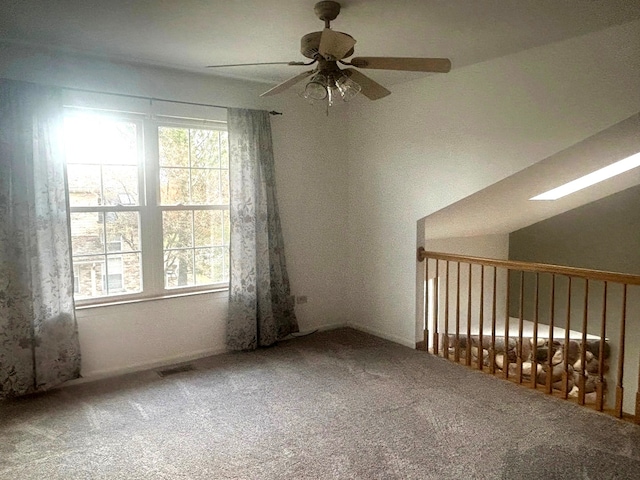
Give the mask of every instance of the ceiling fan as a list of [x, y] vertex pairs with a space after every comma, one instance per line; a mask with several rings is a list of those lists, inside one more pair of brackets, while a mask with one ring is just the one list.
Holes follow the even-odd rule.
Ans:
[[260, 95], [267, 96], [278, 94], [297, 84], [306, 78], [311, 77], [304, 89], [302, 96], [311, 102], [318, 101], [326, 101], [328, 107], [334, 104], [337, 100], [348, 101], [360, 92], [371, 100], [377, 100], [391, 94], [389, 90], [354, 68], [340, 68], [338, 64], [361, 69], [374, 69], [445, 73], [451, 70], [451, 61], [446, 58], [366, 57], [355, 57], [348, 61], [344, 60], [354, 54], [355, 39], [348, 34], [332, 30], [329, 25], [340, 13], [340, 3], [333, 1], [320, 1], [314, 5], [315, 14], [326, 24], [324, 30], [304, 35], [301, 40], [301, 54], [312, 60], [306, 63], [301, 61], [255, 63], [227, 65], [211, 65], [206, 68], [281, 64], [285, 65], [300, 66], [317, 65], [312, 69], [301, 73], [281, 83]]

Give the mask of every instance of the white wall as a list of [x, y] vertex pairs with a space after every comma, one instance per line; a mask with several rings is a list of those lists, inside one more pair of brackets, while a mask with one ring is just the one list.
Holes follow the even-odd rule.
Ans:
[[296, 309], [301, 331], [307, 331], [317, 328], [344, 326], [348, 321], [346, 311], [346, 268], [347, 245], [344, 238], [347, 227], [347, 163], [343, 147], [346, 135], [345, 120], [340, 111], [332, 111], [330, 118], [323, 114], [310, 116], [310, 107], [299, 98], [290, 98], [285, 115], [272, 118], [278, 201], [280, 209], [287, 257], [287, 264], [294, 296], [307, 296], [307, 303], [297, 304]]
[[88, 379], [109, 376], [220, 353], [225, 351], [224, 337], [228, 295], [224, 292], [198, 295], [96, 308], [78, 309], [77, 314], [82, 360], [82, 376]]
[[[150, 67], [144, 67], [58, 54], [0, 43], [0, 77], [78, 88], [237, 107], [275, 109], [285, 114], [272, 117], [277, 189], [288, 265], [293, 295], [307, 295], [308, 303], [296, 306], [301, 332], [346, 324], [345, 306], [346, 218], [347, 191], [344, 128], [344, 115], [336, 110], [329, 119], [320, 111], [289, 95], [261, 99], [258, 95], [270, 86]], [[88, 379], [192, 358], [224, 350], [224, 335], [227, 295], [221, 293], [82, 310], [77, 312], [83, 361], [82, 374]]]
[[349, 167], [349, 222], [350, 320], [384, 336], [397, 338], [407, 344], [415, 342], [416, 248], [416, 226], [419, 219], [504, 178], [630, 116], [640, 109], [640, 56], [638, 50], [640, 21], [463, 68], [453, 70], [447, 75], [435, 75], [391, 88], [393, 95], [375, 102], [359, 102], [351, 112], [348, 145]]
[[[424, 244], [425, 250], [443, 253], [447, 253], [497, 259], [508, 259], [509, 249], [509, 234], [498, 234], [496, 235], [488, 235], [465, 237], [431, 238], [427, 235]], [[428, 217], [424, 220], [428, 223]]]

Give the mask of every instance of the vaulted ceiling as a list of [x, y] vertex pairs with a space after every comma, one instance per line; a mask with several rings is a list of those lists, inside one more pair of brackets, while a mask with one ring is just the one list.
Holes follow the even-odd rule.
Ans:
[[640, 184], [640, 168], [636, 168], [554, 201], [530, 201], [532, 197], [640, 152], [640, 114], [635, 114], [627, 119], [476, 193], [446, 207], [427, 217], [425, 227], [429, 238], [463, 237], [477, 235], [506, 234]]

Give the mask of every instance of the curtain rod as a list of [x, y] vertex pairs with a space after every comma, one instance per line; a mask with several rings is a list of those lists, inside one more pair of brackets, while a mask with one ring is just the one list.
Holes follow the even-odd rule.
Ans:
[[[188, 105], [209, 107], [226, 109], [231, 107], [226, 106], [202, 103], [174, 100], [130, 94], [125, 94], [94, 90], [69, 87], [59, 87], [64, 90], [68, 90], [86, 93], [90, 93], [107, 95], [118, 96], [126, 98], [149, 100], [150, 102], [157, 101]], [[282, 115], [282, 112], [278, 112], [273, 110], [268, 112], [271, 115]]]

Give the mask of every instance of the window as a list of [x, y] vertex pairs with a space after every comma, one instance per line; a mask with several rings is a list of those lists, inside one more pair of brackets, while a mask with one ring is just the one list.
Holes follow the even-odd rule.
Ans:
[[160, 126], [158, 130], [159, 149], [160, 199], [162, 214], [163, 247], [165, 288], [211, 284], [228, 281], [229, 237], [229, 182], [227, 133], [222, 131]]
[[228, 283], [229, 255], [229, 195], [228, 144], [226, 126], [222, 123], [195, 125], [172, 119], [165, 122], [134, 115], [94, 113], [84, 110], [70, 109], [65, 118], [68, 188], [71, 213], [71, 231], [76, 300], [82, 302], [102, 302], [105, 296], [131, 298], [165, 295], [169, 293], [225, 287]]

